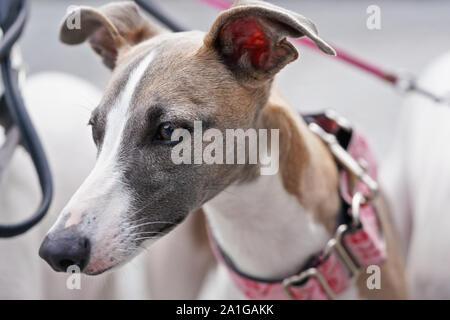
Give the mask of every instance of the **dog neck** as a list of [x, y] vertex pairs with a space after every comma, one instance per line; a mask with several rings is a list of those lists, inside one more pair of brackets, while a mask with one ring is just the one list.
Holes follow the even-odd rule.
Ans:
[[289, 109], [284, 101], [272, 97], [270, 104], [263, 109], [261, 117], [264, 128], [280, 128], [280, 169], [278, 174], [269, 176], [260, 175], [249, 182], [238, 182], [230, 186], [206, 204], [204, 208], [213, 236], [219, 245], [231, 259], [239, 270], [252, 276], [270, 279], [277, 279], [292, 275], [300, 270], [311, 256], [323, 249], [333, 229], [339, 204], [337, 181], [337, 170], [331, 155], [319, 139], [314, 136], [300, 117]]

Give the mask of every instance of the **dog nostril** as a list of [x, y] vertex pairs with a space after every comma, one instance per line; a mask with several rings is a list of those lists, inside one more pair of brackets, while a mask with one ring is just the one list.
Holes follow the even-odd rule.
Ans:
[[83, 245], [85, 249], [89, 249], [90, 245], [90, 243], [88, 239], [86, 238], [85, 237], [84, 244]]
[[67, 270], [70, 266], [75, 265], [75, 262], [69, 259], [64, 259], [58, 262], [59, 266], [59, 267], [61, 271], [67, 271]]

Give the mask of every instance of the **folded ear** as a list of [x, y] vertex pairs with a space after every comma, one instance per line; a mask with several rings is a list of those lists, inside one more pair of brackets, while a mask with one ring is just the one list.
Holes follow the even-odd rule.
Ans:
[[308, 19], [298, 14], [266, 2], [254, 0], [236, 0], [231, 8], [221, 13], [212, 26], [204, 41], [205, 46], [212, 48], [217, 51], [222, 59], [238, 78], [249, 83], [255, 85], [272, 77], [286, 65], [297, 58], [298, 54], [294, 46], [285, 37], [297, 38], [307, 36], [324, 52], [331, 55], [335, 55], [335, 51], [323, 40], [319, 37], [315, 25]]
[[159, 33], [160, 29], [150, 24], [140, 13], [138, 8], [135, 3], [131, 1], [107, 4], [97, 9], [83, 6], [77, 7], [65, 16], [60, 28], [60, 40], [64, 43], [72, 45], [81, 43], [88, 40], [95, 52], [102, 56], [104, 64], [113, 70], [115, 65], [119, 51], [139, 43]]

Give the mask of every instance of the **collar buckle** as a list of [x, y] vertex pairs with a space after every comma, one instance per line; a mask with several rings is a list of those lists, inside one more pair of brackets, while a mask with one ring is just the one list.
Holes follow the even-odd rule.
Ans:
[[321, 286], [325, 293], [327, 294], [328, 298], [332, 300], [336, 298], [336, 296], [323, 275], [317, 268], [313, 267], [304, 271], [297, 275], [292, 276], [283, 280], [282, 285], [283, 289], [285, 293], [289, 299], [295, 300], [296, 298], [294, 294], [291, 289], [291, 287], [301, 282], [309, 279], [312, 277], [316, 278], [318, 282]]
[[342, 240], [344, 233], [349, 229], [347, 224], [341, 224], [337, 229], [334, 237], [329, 240], [326, 247], [324, 251], [324, 256], [327, 257], [333, 252], [336, 254], [340, 261], [345, 267], [348, 271], [350, 275], [350, 279], [353, 280], [358, 277], [360, 273], [361, 267], [352, 256], [348, 249], [343, 245]]
[[[343, 235], [348, 229], [348, 225], [342, 224], [337, 229], [333, 238], [329, 240], [323, 252], [323, 257], [324, 259], [328, 258], [330, 254], [335, 253], [340, 263], [345, 267], [349, 274], [351, 281], [354, 281], [359, 275], [361, 271], [361, 267], [359, 265], [354, 259], [349, 251], [345, 247], [342, 242]], [[312, 277], [316, 278], [324, 292], [326, 293], [329, 299], [335, 299], [336, 295], [331, 288], [328, 283], [325, 276], [320, 271], [317, 267], [311, 267], [297, 275], [292, 276], [284, 279], [282, 283], [283, 289], [287, 296], [291, 299], [297, 299], [291, 289], [291, 287], [302, 282], [307, 280]]]

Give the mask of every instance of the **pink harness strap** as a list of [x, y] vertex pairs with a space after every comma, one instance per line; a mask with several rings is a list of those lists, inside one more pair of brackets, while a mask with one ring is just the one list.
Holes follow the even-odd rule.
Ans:
[[[358, 207], [358, 219], [348, 223], [342, 223], [337, 227], [336, 234], [328, 243], [327, 247], [312, 258], [311, 262], [297, 274], [282, 280], [270, 281], [253, 278], [238, 271], [227, 256], [220, 248], [210, 233], [211, 246], [218, 261], [226, 266], [237, 287], [250, 299], [272, 299], [276, 300], [290, 298], [301, 300], [320, 300], [332, 298], [348, 289], [355, 277], [359, 274], [360, 270], [370, 265], [376, 265], [382, 263], [386, 258], [386, 252], [383, 238], [376, 211], [372, 204], [367, 201], [362, 201]], [[352, 130], [350, 141], [347, 148], [348, 154], [359, 162], [364, 162], [365, 173], [375, 180], [377, 173], [377, 165], [374, 157], [365, 139], [359, 133]], [[340, 186], [341, 196], [352, 216], [356, 215], [351, 209], [353, 198], [349, 189], [349, 173], [345, 170], [341, 170], [340, 177]], [[327, 117], [324, 123], [324, 115], [312, 116], [319, 121], [316, 122], [328, 133], [336, 134], [337, 130], [341, 128], [339, 122]], [[369, 196], [373, 191], [363, 181], [359, 179], [354, 192]]]

